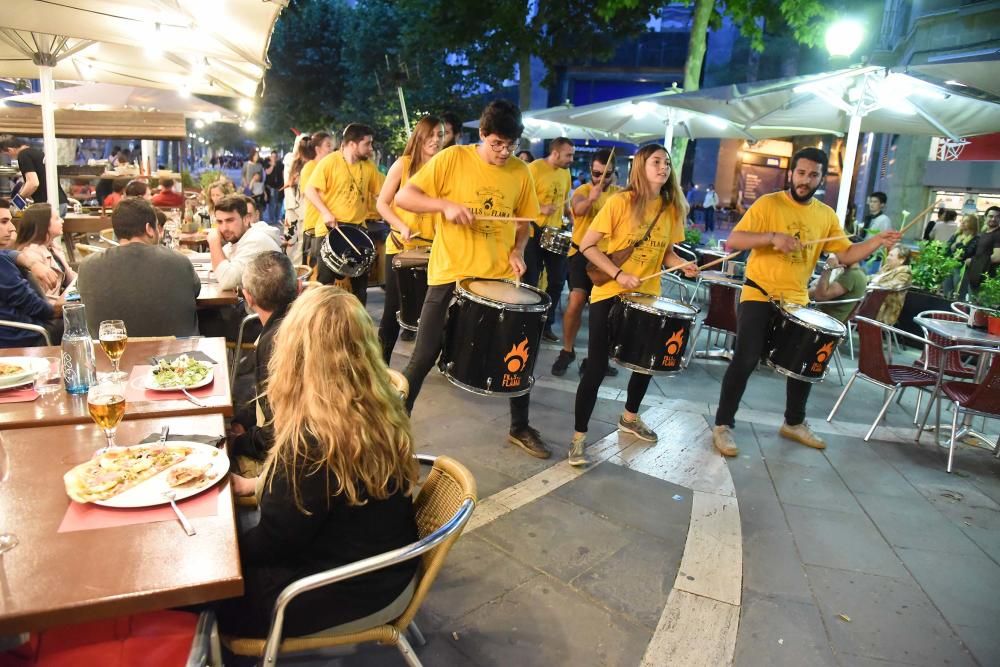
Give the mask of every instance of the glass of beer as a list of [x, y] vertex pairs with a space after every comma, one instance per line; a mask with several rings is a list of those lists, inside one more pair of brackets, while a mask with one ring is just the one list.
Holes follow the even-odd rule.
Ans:
[[114, 439], [115, 432], [125, 413], [125, 384], [121, 382], [106, 381], [91, 385], [88, 391], [88, 407], [90, 415], [96, 424], [102, 429], [107, 440], [107, 446], [99, 451], [104, 451], [116, 447]]
[[124, 380], [126, 374], [119, 371], [119, 364], [127, 343], [128, 337], [124, 322], [120, 320], [103, 320], [99, 326], [99, 340], [102, 348], [114, 367], [110, 378], [116, 381]]

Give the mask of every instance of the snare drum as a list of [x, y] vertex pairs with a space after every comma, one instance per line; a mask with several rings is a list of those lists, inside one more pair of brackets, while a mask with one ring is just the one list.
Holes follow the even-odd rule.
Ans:
[[329, 231], [322, 243], [320, 251], [321, 260], [334, 273], [352, 278], [360, 276], [368, 272], [376, 257], [376, 252], [374, 244], [371, 239], [363, 230], [358, 227], [345, 224]]
[[619, 365], [637, 372], [650, 375], [675, 375], [686, 367], [685, 351], [691, 341], [691, 330], [699, 310], [695, 307], [667, 298], [641, 293], [628, 293], [619, 295], [617, 302], [612, 306], [610, 318], [611, 344], [611, 359]]
[[397, 275], [400, 308], [396, 313], [397, 321], [402, 328], [412, 331], [417, 331], [420, 315], [427, 290], [427, 270], [430, 254], [430, 248], [420, 248], [398, 253], [393, 257], [392, 265]]
[[840, 321], [821, 311], [794, 304], [785, 304], [777, 307], [778, 313], [773, 322], [767, 344], [763, 353], [763, 361], [779, 373], [803, 381], [813, 383], [823, 381], [836, 347], [846, 335], [846, 327]]
[[517, 286], [508, 280], [465, 278], [456, 286], [455, 299], [449, 310], [439, 367], [447, 379], [458, 387], [477, 394], [515, 397], [528, 393], [533, 383], [532, 373], [539, 350], [540, 341], [551, 299], [546, 293], [528, 285]]
[[542, 232], [539, 243], [542, 248], [556, 254], [567, 255], [572, 242], [572, 233], [569, 229], [547, 226]]

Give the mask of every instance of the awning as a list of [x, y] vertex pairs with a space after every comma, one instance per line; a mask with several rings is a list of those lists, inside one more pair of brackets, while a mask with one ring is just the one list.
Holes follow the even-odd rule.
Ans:
[[[55, 110], [55, 133], [57, 137], [76, 138], [105, 138], [177, 140], [186, 140], [185, 117], [180, 113], [121, 111], [97, 111]], [[6, 132], [19, 137], [43, 135], [41, 108], [36, 107], [0, 107], [0, 126]]]
[[[104, 83], [90, 83], [81, 85], [58, 88], [53, 92], [52, 99], [57, 108], [85, 111], [105, 111], [122, 109], [180, 114], [188, 118], [212, 121], [239, 122], [239, 116], [228, 109], [193, 96], [184, 96], [172, 90], [126, 86]], [[41, 105], [41, 93], [33, 93], [9, 97], [4, 102]], [[66, 133], [57, 127], [57, 135]]]

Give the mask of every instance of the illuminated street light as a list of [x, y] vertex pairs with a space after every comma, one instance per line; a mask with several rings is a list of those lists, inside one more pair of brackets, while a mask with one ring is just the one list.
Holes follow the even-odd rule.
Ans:
[[238, 104], [238, 109], [243, 113], [249, 113], [253, 111], [254, 107], [252, 100], [245, 98], [240, 98]]
[[861, 23], [852, 19], [840, 19], [830, 25], [825, 34], [825, 46], [832, 57], [849, 57], [855, 52], [862, 42], [864, 35], [864, 29]]

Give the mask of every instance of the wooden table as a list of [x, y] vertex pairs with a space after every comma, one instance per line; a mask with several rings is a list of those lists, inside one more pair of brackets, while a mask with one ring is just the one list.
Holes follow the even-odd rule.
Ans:
[[183, 232], [178, 235], [178, 241], [180, 245], [192, 249], [196, 251], [203, 252], [208, 250], [207, 237], [207, 231], [198, 231], [196, 232]]
[[[56, 426], [4, 432], [11, 473], [0, 497], [0, 528], [18, 535], [19, 544], [0, 558], [0, 636], [40, 630], [48, 627], [199, 603], [243, 594], [243, 583], [237, 543], [234, 504], [228, 480], [222, 482], [217, 516], [189, 518], [197, 534], [188, 538], [176, 520], [62, 533], [57, 532], [70, 502], [64, 491], [63, 473], [89, 458], [105, 441], [99, 429], [92, 424], [84, 426]], [[225, 433], [221, 415], [136, 420], [119, 425], [120, 442], [137, 442], [167, 424], [174, 433], [216, 435]]]
[[227, 290], [221, 289], [218, 283], [212, 277], [210, 280], [208, 272], [212, 269], [211, 262], [206, 262], [196, 259], [191, 259], [201, 281], [201, 289], [196, 301], [198, 309], [203, 309], [237, 304], [239, 300], [236, 290]]
[[[128, 402], [125, 417], [126, 421], [153, 417], [210, 414], [216, 413], [229, 416], [233, 413], [225, 342], [224, 338], [192, 338], [158, 341], [129, 341], [121, 362], [121, 369], [127, 372], [136, 364], [149, 364], [150, 356], [200, 350], [217, 362], [214, 382], [223, 384], [225, 391], [222, 396], [211, 396], [198, 400], [206, 406], [200, 407], [185, 399], [175, 400]], [[88, 412], [86, 395], [71, 395], [61, 390], [27, 403], [10, 403], [0, 405], [0, 429], [20, 429], [54, 425], [92, 424], [92, 420]], [[1, 349], [0, 356], [61, 356], [61, 348], [45, 347]], [[99, 372], [109, 372], [112, 366], [96, 342], [95, 356]]]
[[63, 235], [69, 262], [76, 264], [74, 234], [85, 234], [98, 233], [103, 230], [113, 228], [110, 216], [74, 214], [70, 213], [64, 218]]

